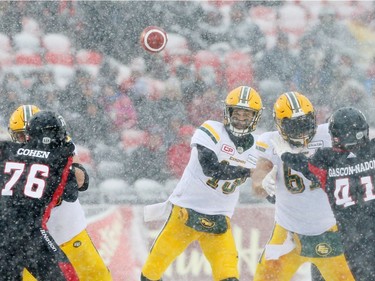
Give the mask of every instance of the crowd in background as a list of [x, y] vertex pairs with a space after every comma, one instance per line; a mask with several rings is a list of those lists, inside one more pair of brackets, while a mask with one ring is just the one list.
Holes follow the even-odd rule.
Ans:
[[[134, 187], [139, 179], [150, 179], [162, 184], [180, 177], [189, 157], [189, 142], [195, 128], [208, 119], [223, 121], [223, 101], [228, 91], [239, 85], [251, 85], [261, 94], [265, 108], [263, 118], [260, 122], [260, 130], [273, 130], [272, 105], [278, 95], [285, 91], [296, 90], [308, 96], [315, 106], [319, 123], [323, 123], [332, 111], [341, 106], [352, 105], [361, 109], [368, 116], [370, 125], [375, 126], [375, 117], [370, 114], [375, 104], [375, 7], [371, 2], [349, 1], [341, 2], [319, 1], [167, 1], [39, 1], [1, 1], [0, 6], [0, 33], [10, 39], [11, 50], [0, 49], [1, 105], [1, 124], [5, 133], [9, 116], [21, 104], [34, 104], [43, 109], [52, 109], [62, 114], [68, 123], [70, 132], [93, 176], [93, 184], [98, 186], [107, 179], [117, 178]], [[79, 66], [74, 62], [63, 66], [71, 69], [73, 74], [61, 84], [54, 65], [44, 63], [34, 67], [24, 67], [16, 62], [5, 64], [2, 59], [7, 51], [15, 56], [18, 50], [14, 39], [19, 33], [30, 32], [42, 39], [45, 34], [59, 34], [69, 39], [71, 54], [87, 49], [101, 56], [95, 70]], [[169, 38], [166, 50], [158, 54], [148, 54], [139, 46], [139, 34], [148, 25], [159, 25], [167, 31]], [[281, 28], [288, 10], [292, 19], [305, 12], [305, 25], [303, 29]], [[321, 5], [314, 10], [310, 7], [313, 3]], [[38, 52], [46, 52], [42, 43]]]

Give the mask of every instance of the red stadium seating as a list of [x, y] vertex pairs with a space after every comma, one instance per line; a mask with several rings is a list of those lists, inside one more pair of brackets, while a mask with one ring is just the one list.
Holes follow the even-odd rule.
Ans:
[[278, 26], [282, 32], [288, 34], [290, 43], [290, 46], [294, 49], [298, 48], [298, 41], [301, 36], [305, 31], [307, 27], [308, 21], [308, 15], [306, 9], [302, 6], [297, 5], [292, 3], [287, 3], [280, 8], [278, 12], [278, 18], [277, 20]]
[[7, 52], [11, 52], [12, 50], [11, 42], [9, 37], [7, 37], [9, 36], [3, 33], [0, 33], [0, 50]]
[[103, 58], [102, 54], [99, 53], [91, 50], [87, 50], [81, 49], [83, 50], [79, 50], [76, 55], [76, 63], [82, 65], [100, 65], [102, 61]]
[[264, 21], [274, 19], [276, 18], [276, 15], [274, 9], [271, 7], [261, 5], [257, 5], [252, 7], [251, 6], [249, 13], [251, 17], [251, 19], [257, 21], [257, 22], [262, 21]]
[[267, 48], [272, 47], [275, 41], [276, 31], [276, 22], [277, 14], [274, 8], [260, 5], [257, 6], [253, 7], [250, 10], [250, 16], [251, 20], [255, 22], [266, 36], [267, 40]]
[[14, 63], [13, 60], [13, 55], [10, 53], [3, 51], [0, 50], [0, 66], [10, 66]]
[[76, 61], [75, 61], [77, 66], [87, 71], [94, 77], [96, 77], [99, 71], [99, 69], [103, 59], [103, 55], [101, 53], [90, 50], [89, 50], [82, 49], [77, 52], [75, 57]]
[[249, 54], [242, 52], [238, 51], [234, 51], [227, 54], [224, 59], [224, 63], [225, 67], [224, 76], [226, 80], [226, 85], [228, 91], [242, 85], [247, 85], [252, 84], [253, 80], [253, 70], [251, 58]]
[[220, 68], [221, 64], [220, 57], [216, 54], [210, 51], [206, 50], [201, 50], [196, 53], [194, 57], [194, 64], [197, 70], [204, 66], [210, 66], [216, 68], [214, 69]]
[[71, 54], [67, 53], [63, 53], [47, 52], [44, 57], [46, 65], [47, 64], [61, 65], [72, 66], [74, 63], [74, 58]]
[[203, 68], [212, 68], [216, 76], [216, 80], [219, 84], [221, 82], [222, 72], [221, 65], [221, 61], [220, 57], [216, 54], [208, 50], [202, 50], [197, 52], [193, 58], [193, 61], [195, 68], [197, 72]]
[[15, 57], [15, 61], [16, 65], [26, 65], [41, 66], [43, 65], [43, 61], [41, 55], [39, 54], [33, 53], [29, 53], [19, 52], [21, 53], [17, 53]]
[[184, 37], [178, 34], [172, 33], [168, 33], [168, 40], [167, 44], [165, 48], [161, 53], [163, 54], [164, 60], [170, 67], [171, 74], [173, 73], [178, 65], [189, 65], [192, 59], [191, 56], [191, 52], [188, 46], [188, 40]]
[[207, 2], [209, 5], [213, 5], [219, 8], [225, 6], [229, 6], [234, 5], [232, 4], [236, 2], [235, 0], [207, 0]]
[[43, 47], [45, 48], [47, 52], [64, 53], [69, 53], [71, 48], [71, 44], [70, 39], [66, 36], [62, 34], [48, 33], [50, 34], [45, 34], [42, 38]]
[[93, 167], [94, 163], [94, 161], [93, 161], [90, 149], [84, 146], [76, 144], [75, 146], [77, 150], [78, 156], [81, 163], [86, 166], [87, 165], [91, 167]]
[[21, 33], [16, 33], [13, 37], [13, 39], [14, 49], [18, 51], [27, 50], [31, 50], [34, 52], [40, 52], [41, 50], [41, 45], [40, 38], [35, 35], [32, 34], [27, 32], [19, 32]]
[[136, 149], [142, 146], [147, 142], [148, 138], [148, 134], [146, 131], [134, 129], [127, 129], [122, 132], [121, 136], [121, 140], [122, 148], [123, 148], [125, 152], [130, 154], [132, 152]]

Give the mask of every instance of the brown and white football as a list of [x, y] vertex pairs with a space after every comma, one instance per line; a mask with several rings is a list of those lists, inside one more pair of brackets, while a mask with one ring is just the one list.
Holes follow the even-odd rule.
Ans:
[[140, 38], [140, 42], [143, 48], [147, 51], [151, 53], [157, 53], [161, 51], [165, 48], [166, 45], [168, 40], [167, 33], [161, 28], [157, 26], [149, 26], [145, 28], [141, 34]]

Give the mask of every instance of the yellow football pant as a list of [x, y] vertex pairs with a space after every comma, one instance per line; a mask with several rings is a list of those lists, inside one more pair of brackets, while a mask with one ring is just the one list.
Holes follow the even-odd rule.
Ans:
[[171, 214], [166, 224], [157, 238], [154, 243], [150, 253], [142, 269], [142, 274], [150, 280], [159, 280], [168, 267], [193, 241], [197, 240], [204, 254], [211, 266], [213, 274], [213, 280], [218, 281], [232, 277], [239, 278], [238, 265], [238, 256], [230, 225], [228, 218], [228, 230], [222, 234], [212, 234], [204, 232], [199, 232], [185, 225], [187, 218], [183, 213], [181, 207], [174, 206]]
[[[326, 281], [354, 281], [354, 279], [343, 254], [333, 257], [322, 257], [314, 258], [301, 256], [296, 248], [290, 252], [282, 256], [276, 260], [266, 260], [265, 257], [264, 250], [256, 269], [254, 281], [289, 281], [303, 263], [308, 262], [315, 264]], [[288, 231], [276, 223], [271, 239], [267, 244], [276, 245], [283, 244], [287, 236]]]
[[[113, 281], [109, 270], [104, 263], [100, 255], [91, 240], [86, 230], [84, 230], [69, 241], [59, 246], [67, 256], [70, 261], [75, 269], [80, 280], [87, 281]], [[36, 279], [25, 269], [23, 273], [23, 281], [36, 281]]]

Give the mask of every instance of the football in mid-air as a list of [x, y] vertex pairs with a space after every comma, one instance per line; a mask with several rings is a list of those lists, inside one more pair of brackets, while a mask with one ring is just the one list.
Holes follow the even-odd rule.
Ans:
[[162, 28], [155, 26], [149, 26], [145, 28], [141, 34], [140, 38], [140, 42], [143, 48], [147, 51], [151, 53], [157, 53], [163, 50], [165, 47], [167, 43], [168, 39], [167, 34]]

